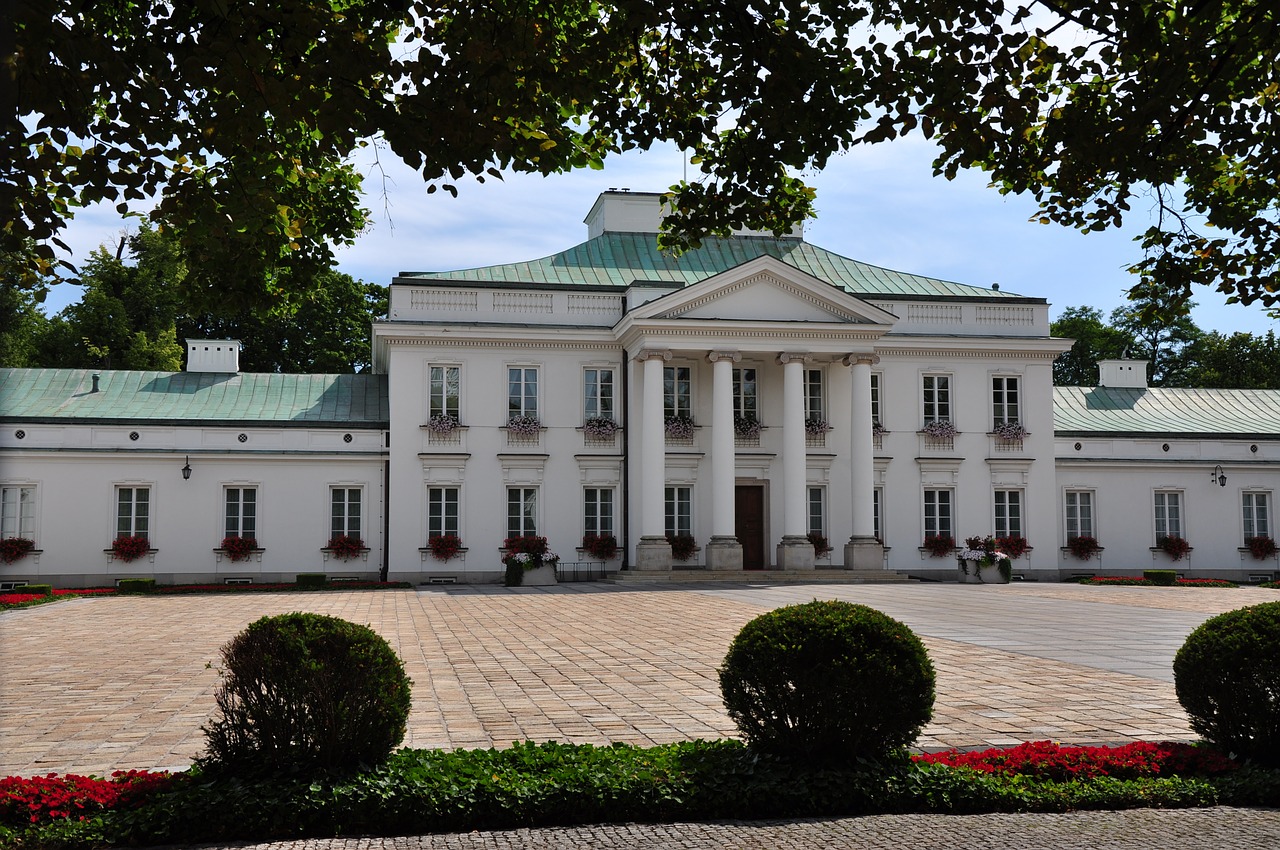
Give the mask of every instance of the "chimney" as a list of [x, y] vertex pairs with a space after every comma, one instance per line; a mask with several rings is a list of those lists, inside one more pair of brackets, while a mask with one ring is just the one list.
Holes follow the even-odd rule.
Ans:
[[1122, 388], [1147, 388], [1147, 368], [1150, 361], [1144, 360], [1139, 360], [1119, 359], [1121, 360], [1102, 360], [1098, 361], [1100, 375], [1099, 380], [1099, 387]]
[[97, 373], [92, 373], [91, 378], [92, 382], [91, 393], [95, 393], [99, 392], [99, 387], [100, 375]]
[[214, 340], [186, 339], [187, 361], [186, 371], [192, 373], [239, 373], [238, 359], [242, 344], [239, 340]]

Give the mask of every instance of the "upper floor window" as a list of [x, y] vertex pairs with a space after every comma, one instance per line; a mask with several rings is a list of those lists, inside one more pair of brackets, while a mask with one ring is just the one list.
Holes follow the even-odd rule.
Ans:
[[926, 424], [937, 421], [948, 421], [952, 420], [951, 407], [951, 397], [950, 376], [944, 375], [923, 375], [922, 395], [924, 419]]
[[871, 415], [873, 423], [883, 423], [881, 398], [882, 394], [881, 389], [882, 384], [881, 377], [881, 373], [873, 373], [871, 375]]
[[16, 537], [33, 540], [35, 536], [35, 486], [5, 486], [0, 489], [0, 538], [12, 538]]
[[331, 492], [331, 538], [345, 536], [362, 538], [362, 489], [357, 487], [332, 487]]
[[1244, 538], [1248, 539], [1252, 537], [1271, 537], [1269, 519], [1269, 493], [1261, 492], [1244, 492], [1242, 497]]
[[1064, 495], [1064, 501], [1066, 536], [1068, 541], [1081, 537], [1096, 538], [1094, 523], [1094, 507], [1093, 492], [1085, 490], [1067, 490]]
[[584, 370], [584, 419], [614, 419], [614, 374], [613, 369], [589, 368]]
[[145, 539], [149, 537], [150, 503], [150, 487], [123, 486], [117, 488], [116, 515], [116, 537], [140, 537]]
[[538, 369], [534, 367], [508, 367], [508, 418], [523, 417], [538, 419]]
[[692, 418], [691, 368], [686, 366], [665, 366], [663, 370], [664, 412], [665, 417], [681, 417]]
[[1020, 422], [1020, 403], [1019, 378], [1010, 376], [993, 376], [992, 381], [992, 398], [993, 422], [994, 426]]
[[429, 417], [449, 415], [457, 419], [459, 415], [460, 405], [460, 366], [430, 366], [429, 371]]
[[806, 369], [804, 375], [805, 415], [807, 421], [818, 420], [827, 422], [824, 400], [823, 371], [819, 369]]
[[732, 380], [735, 417], [753, 422], [759, 421], [757, 372], [756, 368], [733, 368], [732, 373]]
[[1183, 538], [1181, 493], [1173, 491], [1155, 491], [1154, 496], [1154, 506], [1155, 534], [1157, 543], [1166, 537]]
[[227, 487], [225, 490], [224, 537], [247, 538], [256, 539], [257, 504], [255, 487]]

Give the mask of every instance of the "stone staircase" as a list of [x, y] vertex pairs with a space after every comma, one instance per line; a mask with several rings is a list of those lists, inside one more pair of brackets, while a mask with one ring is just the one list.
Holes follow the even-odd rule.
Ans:
[[751, 570], [715, 571], [703, 569], [674, 569], [670, 571], [646, 571], [624, 570], [609, 575], [607, 582], [618, 584], [733, 583], [760, 584], [783, 584], [787, 583], [826, 584], [899, 583], [911, 581], [906, 575], [886, 570], [856, 570], [834, 569], [794, 570]]

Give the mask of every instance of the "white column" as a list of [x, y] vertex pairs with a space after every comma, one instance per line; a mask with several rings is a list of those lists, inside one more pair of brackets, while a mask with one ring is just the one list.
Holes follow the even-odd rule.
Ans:
[[874, 536], [874, 459], [873, 426], [871, 411], [871, 367], [880, 360], [875, 354], [850, 354], [842, 361], [852, 369], [851, 435], [850, 452], [852, 511], [852, 536], [845, 548], [845, 567], [852, 569], [884, 569], [883, 546]]
[[707, 355], [713, 366], [711, 437], [711, 459], [712, 517], [711, 538], [706, 547], [707, 567], [714, 570], [741, 570], [743, 566], [742, 547], [736, 536], [736, 515], [735, 482], [736, 469], [732, 372], [732, 364], [740, 360], [739, 353], [714, 351]]
[[636, 547], [636, 568], [642, 570], [671, 570], [671, 550], [665, 536], [665, 509], [663, 488], [665, 479], [665, 443], [663, 381], [663, 364], [672, 357], [669, 351], [644, 350], [637, 355], [637, 359], [642, 361], [640, 427], [641, 460], [638, 471], [640, 478], [639, 518], [637, 524], [640, 537]]
[[808, 356], [801, 354], [783, 353], [778, 357], [784, 368], [782, 461], [783, 467], [783, 507], [782, 540], [778, 547], [778, 564], [784, 569], [812, 569], [814, 565], [814, 547], [808, 540], [806, 484], [807, 466], [806, 437], [804, 425], [804, 366]]

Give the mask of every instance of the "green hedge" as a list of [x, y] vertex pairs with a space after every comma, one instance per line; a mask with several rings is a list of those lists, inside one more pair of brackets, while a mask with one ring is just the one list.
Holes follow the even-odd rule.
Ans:
[[327, 575], [320, 573], [301, 573], [296, 575], [296, 584], [300, 587], [317, 587], [324, 586], [327, 582]]
[[34, 594], [49, 597], [53, 595], [53, 587], [49, 584], [27, 584], [15, 588], [11, 593]]
[[1152, 569], [1143, 570], [1143, 578], [1157, 585], [1164, 586], [1172, 586], [1177, 578], [1176, 570]]
[[120, 579], [117, 583], [117, 593], [122, 594], [139, 594], [152, 592], [156, 589], [157, 583], [154, 578], [130, 578], [126, 579]]

